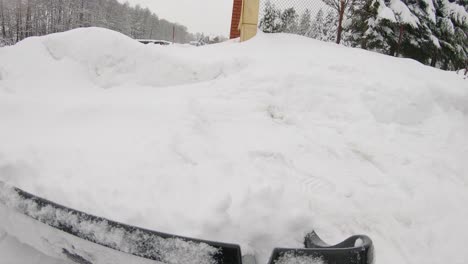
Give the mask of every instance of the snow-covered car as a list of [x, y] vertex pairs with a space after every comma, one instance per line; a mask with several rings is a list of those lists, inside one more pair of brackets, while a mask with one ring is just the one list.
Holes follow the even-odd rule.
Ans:
[[146, 45], [147, 44], [165, 45], [170, 45], [173, 43], [168, 41], [163, 40], [159, 40], [143, 39], [138, 39], [137, 41], [141, 43]]

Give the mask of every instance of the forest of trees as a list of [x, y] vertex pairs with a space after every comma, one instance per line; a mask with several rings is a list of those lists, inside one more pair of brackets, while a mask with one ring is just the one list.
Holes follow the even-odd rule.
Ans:
[[262, 31], [269, 33], [282, 32], [299, 34], [305, 36], [326, 41], [331, 41], [354, 47], [366, 49], [390, 55], [415, 59], [425, 64], [447, 70], [456, 70], [467, 67], [468, 61], [468, 0], [326, 0], [322, 1], [329, 6], [321, 9], [314, 15], [307, 8], [301, 15], [292, 7], [282, 10], [276, 7], [271, 0], [267, 0], [264, 6], [259, 26]]
[[59, 32], [66, 31], [74, 28], [95, 26], [102, 27], [117, 31], [136, 39], [158, 39], [172, 41], [175, 36], [174, 42], [184, 43], [194, 40], [197, 36], [189, 33], [186, 27], [160, 18], [148, 9], [138, 6], [132, 7], [127, 3], [123, 4], [115, 0], [0, 0], [0, 46], [15, 43], [25, 38], [32, 36], [39, 36]]

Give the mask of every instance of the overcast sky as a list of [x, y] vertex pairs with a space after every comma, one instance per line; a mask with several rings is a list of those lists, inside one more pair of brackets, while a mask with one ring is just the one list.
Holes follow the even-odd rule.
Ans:
[[132, 5], [140, 4], [143, 7], [147, 7], [161, 18], [163, 18], [172, 22], [177, 22], [188, 27], [189, 31], [193, 33], [200, 32], [211, 34], [221, 34], [228, 37], [230, 28], [231, 16], [233, 0], [118, 0], [123, 3], [127, 1]]

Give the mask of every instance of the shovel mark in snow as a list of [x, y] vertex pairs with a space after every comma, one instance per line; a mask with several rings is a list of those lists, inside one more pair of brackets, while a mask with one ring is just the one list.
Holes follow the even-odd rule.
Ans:
[[252, 158], [256, 159], [260, 159], [268, 161], [272, 161], [287, 165], [288, 163], [283, 154], [275, 152], [265, 151], [252, 151], [249, 153]]
[[196, 161], [189, 157], [189, 155], [182, 151], [178, 146], [174, 146], [173, 149], [174, 153], [181, 159], [184, 164], [187, 164], [193, 166], [197, 166], [198, 164]]
[[267, 112], [270, 117], [274, 120], [280, 121], [284, 121], [285, 119], [285, 117], [283, 111], [277, 106], [273, 105], [269, 105], [267, 108]]
[[64, 55], [59, 53], [61, 52], [59, 51], [57, 51], [52, 48], [50, 44], [44, 43], [44, 46], [47, 52], [50, 56], [52, 58], [57, 61], [61, 60], [62, 59]]
[[332, 65], [328, 67], [328, 69], [336, 72], [339, 73], [343, 74], [344, 73], [350, 74], [354, 74], [358, 72], [357, 68], [353, 66], [347, 65]]
[[0, 230], [0, 242], [1, 242], [6, 238], [7, 234], [7, 233], [2, 230]]
[[285, 170], [290, 172], [294, 175], [298, 175], [299, 181], [302, 191], [308, 194], [311, 193], [316, 193], [317, 191], [326, 192], [334, 192], [336, 188], [335, 184], [332, 182], [323, 178], [313, 175], [309, 172], [303, 171], [295, 166], [293, 162], [287, 159], [283, 154], [279, 153], [272, 152], [266, 151], [254, 151], [249, 153], [253, 159], [258, 159], [264, 162], [272, 163], [276, 166], [280, 166], [283, 172]]
[[385, 173], [385, 169], [376, 161], [375, 160], [373, 156], [360, 150], [353, 148], [350, 150], [360, 159], [369, 163], [374, 167], [380, 171], [380, 172]]
[[314, 176], [311, 176], [307, 178], [302, 178], [300, 181], [302, 188], [305, 193], [312, 193], [323, 192], [328, 193], [333, 191], [336, 189], [334, 184], [329, 181], [325, 180], [325, 179]]

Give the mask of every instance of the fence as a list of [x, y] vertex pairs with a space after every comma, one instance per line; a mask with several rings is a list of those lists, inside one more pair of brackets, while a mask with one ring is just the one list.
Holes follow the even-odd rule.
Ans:
[[341, 1], [329, 0], [325, 0], [328, 4], [321, 0], [260, 0], [259, 29], [267, 33], [277, 33], [279, 32], [297, 34], [320, 40], [332, 42], [336, 42], [338, 33], [339, 8], [335, 8], [334, 4]]

